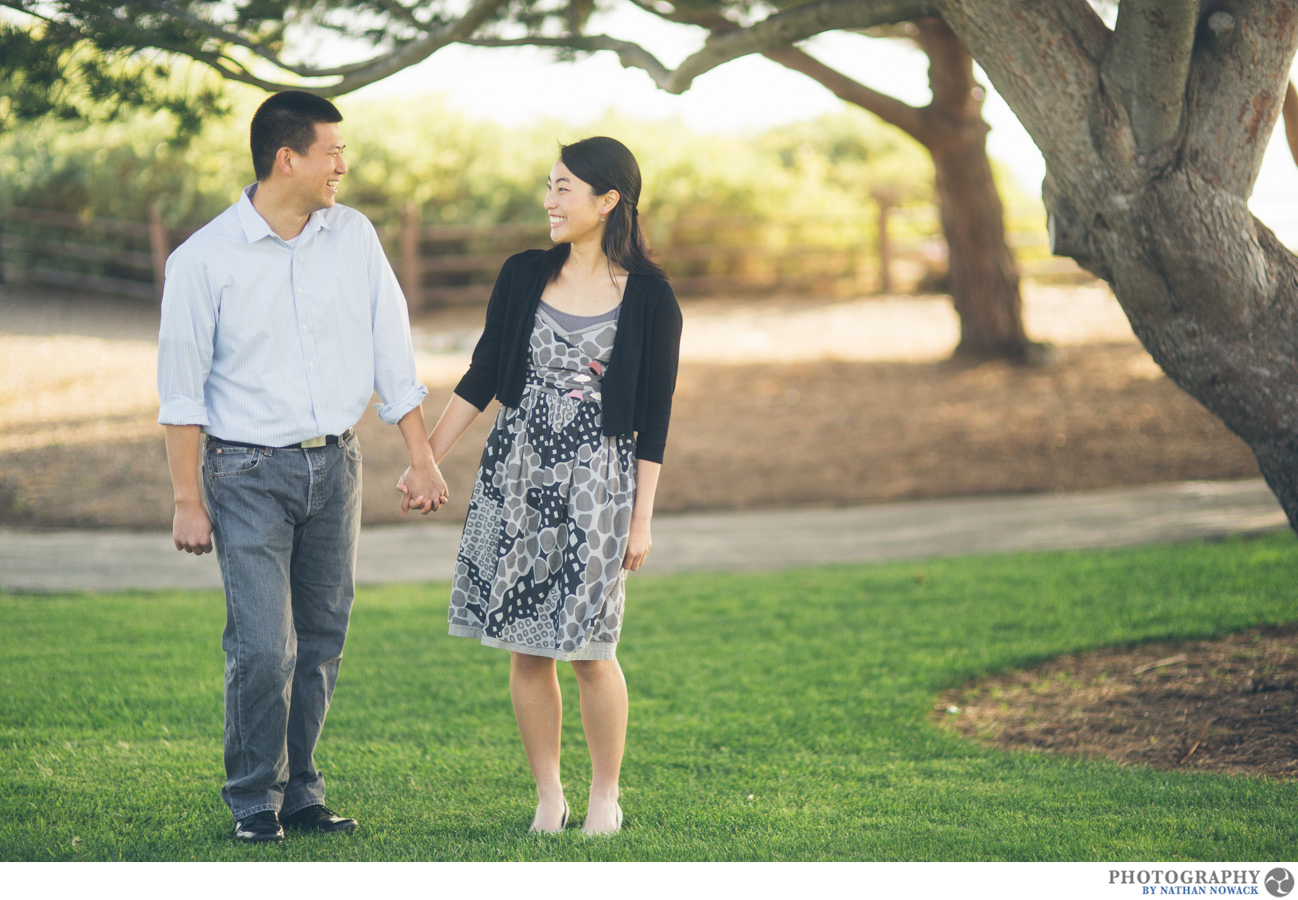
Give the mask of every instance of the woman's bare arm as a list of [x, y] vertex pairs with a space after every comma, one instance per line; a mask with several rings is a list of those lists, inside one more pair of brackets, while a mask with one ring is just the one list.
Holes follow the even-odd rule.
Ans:
[[636, 497], [633, 508], [628, 545], [622, 568], [634, 571], [644, 564], [651, 547], [651, 522], [656, 491], [662, 466], [658, 463], [643, 459], [637, 459], [637, 476]]

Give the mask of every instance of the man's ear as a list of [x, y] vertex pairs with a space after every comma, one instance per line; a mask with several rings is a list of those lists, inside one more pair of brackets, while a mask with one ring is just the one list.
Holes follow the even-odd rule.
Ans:
[[284, 177], [292, 177], [294, 169], [294, 163], [296, 155], [292, 149], [286, 146], [281, 146], [276, 154], [275, 161], [275, 167]]

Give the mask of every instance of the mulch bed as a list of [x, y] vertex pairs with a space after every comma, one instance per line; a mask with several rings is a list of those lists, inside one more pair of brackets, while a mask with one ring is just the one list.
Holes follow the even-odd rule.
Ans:
[[1261, 629], [1217, 639], [1096, 651], [1059, 658], [1029, 669], [1001, 674], [944, 694], [933, 711], [937, 721], [967, 736], [1002, 748], [1107, 758], [1124, 764], [1185, 771], [1256, 775], [1283, 780], [1298, 778], [1298, 626]]

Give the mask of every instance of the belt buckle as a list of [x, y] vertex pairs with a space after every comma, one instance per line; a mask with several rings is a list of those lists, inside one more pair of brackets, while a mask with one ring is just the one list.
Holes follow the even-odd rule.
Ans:
[[316, 448], [326, 446], [327, 442], [327, 436], [320, 436], [301, 442], [301, 448]]

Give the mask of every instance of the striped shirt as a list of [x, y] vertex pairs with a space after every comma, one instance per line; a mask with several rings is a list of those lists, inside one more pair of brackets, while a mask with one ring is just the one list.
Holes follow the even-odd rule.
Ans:
[[277, 237], [251, 203], [256, 184], [246, 187], [237, 202], [173, 251], [166, 264], [158, 356], [159, 423], [166, 425], [200, 425], [206, 433], [224, 439], [268, 446], [284, 446], [328, 434], [341, 434], [358, 421], [374, 392], [382, 401], [375, 406], [382, 420], [392, 425], [420, 404], [428, 389], [418, 383], [405, 300], [371, 223], [358, 211], [339, 205], [312, 213], [299, 237], [290, 244]]

